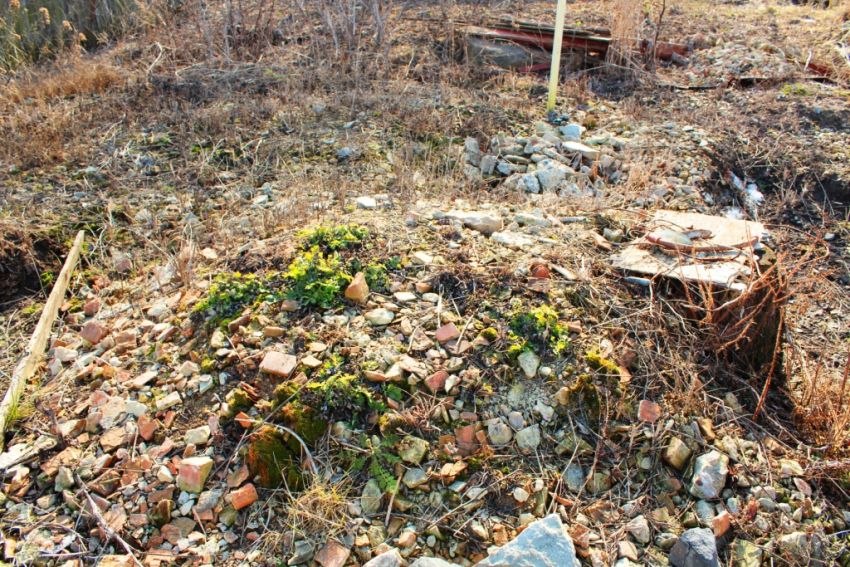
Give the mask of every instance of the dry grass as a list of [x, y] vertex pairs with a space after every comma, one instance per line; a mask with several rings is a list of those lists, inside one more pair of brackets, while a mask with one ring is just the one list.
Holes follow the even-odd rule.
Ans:
[[282, 520], [287, 529], [302, 537], [312, 536], [316, 534], [325, 534], [329, 539], [344, 529], [347, 516], [347, 504], [350, 485], [347, 480], [336, 482], [320, 478], [314, 478], [311, 484], [300, 493], [292, 495], [286, 507], [286, 514]]
[[639, 0], [614, 0], [611, 7], [612, 13], [610, 27], [612, 41], [607, 53], [608, 62], [621, 66], [630, 67], [634, 65], [633, 53], [639, 37], [639, 29], [642, 19], [643, 3]]
[[127, 76], [125, 71], [108, 63], [74, 57], [54, 65], [47, 72], [40, 70], [36, 73], [24, 74], [0, 89], [0, 95], [7, 105], [16, 105], [26, 100], [33, 101], [46, 101], [58, 98], [65, 98], [80, 95], [100, 94], [114, 87], [125, 83]]

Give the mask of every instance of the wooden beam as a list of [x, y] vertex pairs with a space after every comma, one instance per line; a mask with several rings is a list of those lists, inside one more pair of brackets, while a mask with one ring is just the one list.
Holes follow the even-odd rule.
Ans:
[[44, 307], [34, 332], [30, 339], [23, 358], [15, 368], [8, 388], [0, 406], [0, 451], [5, 447], [4, 436], [12, 413], [17, 405], [27, 383], [33, 376], [44, 355], [51, 328], [64, 298], [71, 276], [79, 258], [84, 237], [84, 231], [79, 231], [58, 277]]

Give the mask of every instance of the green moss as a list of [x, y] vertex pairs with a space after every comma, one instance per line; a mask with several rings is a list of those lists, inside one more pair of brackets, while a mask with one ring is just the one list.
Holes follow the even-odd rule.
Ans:
[[408, 422], [400, 414], [394, 411], [389, 411], [379, 416], [378, 423], [379, 430], [383, 436], [387, 437], [394, 434], [398, 428], [405, 426]]
[[[281, 414], [284, 422], [287, 426], [298, 434], [308, 445], [312, 445], [322, 437], [328, 428], [328, 422], [317, 415], [313, 409], [305, 406], [299, 401], [293, 401], [288, 404], [282, 409]], [[301, 450], [297, 440], [291, 439], [289, 445], [292, 450], [295, 451]]]
[[301, 231], [298, 235], [304, 249], [319, 248], [322, 252], [327, 253], [354, 248], [360, 245], [369, 235], [369, 230], [365, 227], [355, 224], [330, 226], [322, 225], [310, 230]]
[[793, 83], [788, 83], [784, 85], [781, 89], [781, 94], [788, 96], [811, 96], [812, 92], [804, 85], [800, 83], [797, 82]]
[[252, 407], [253, 401], [243, 389], [239, 388], [235, 388], [226, 395], [226, 401], [228, 405], [228, 417], [232, 417], [241, 411], [244, 411]]
[[337, 254], [325, 255], [317, 246], [298, 254], [290, 264], [285, 274], [285, 279], [288, 286], [287, 297], [294, 299], [305, 305], [320, 307], [325, 309], [330, 308], [340, 303], [342, 299], [342, 292], [351, 280], [351, 276], [345, 271], [342, 262]]
[[216, 369], [216, 363], [214, 359], [206, 358], [202, 360], [200, 367], [203, 373], [209, 373]]
[[280, 274], [274, 273], [264, 276], [260, 276], [256, 274], [242, 274], [237, 272], [217, 276], [210, 288], [206, 298], [199, 302], [193, 309], [193, 313], [206, 317], [208, 324], [224, 326], [242, 313], [246, 307], [267, 303], [279, 301], [284, 297], [282, 288], [283, 282]]
[[560, 323], [558, 311], [548, 305], [543, 305], [529, 310], [523, 310], [521, 306], [512, 317], [508, 338], [510, 345], [508, 349], [508, 355], [514, 358], [526, 350], [544, 351], [548, 350], [557, 357], [562, 355], [569, 349], [568, 330]]
[[607, 358], [603, 357], [597, 349], [592, 349], [585, 352], [585, 357], [589, 365], [594, 369], [602, 372], [606, 374], [619, 376], [620, 372], [619, 365]]
[[295, 453], [288, 445], [285, 436], [273, 426], [264, 426], [251, 435], [246, 454], [246, 463], [253, 477], [257, 478], [259, 485], [265, 488], [277, 488], [284, 485], [284, 481], [288, 487], [297, 487], [303, 484], [299, 468], [300, 453]]
[[315, 380], [309, 382], [302, 391], [301, 398], [304, 403], [318, 410], [322, 413], [330, 416], [355, 415], [370, 407], [373, 403], [371, 391], [361, 384], [359, 379], [356, 375], [339, 372], [321, 381]]
[[481, 331], [481, 336], [488, 341], [492, 342], [498, 339], [499, 333], [497, 329], [493, 327], [488, 327]]

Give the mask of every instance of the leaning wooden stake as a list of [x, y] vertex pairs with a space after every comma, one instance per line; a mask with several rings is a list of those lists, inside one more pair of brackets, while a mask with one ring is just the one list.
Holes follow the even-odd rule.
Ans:
[[548, 97], [546, 109], [548, 113], [555, 109], [557, 91], [560, 75], [560, 64], [566, 7], [566, 0], [558, 0], [556, 15], [556, 22], [554, 36], [554, 42], [550, 70]]
[[61, 271], [48, 298], [34, 332], [31, 337], [23, 358], [15, 368], [7, 391], [0, 405], [0, 450], [4, 449], [4, 436], [11, 415], [18, 402], [26, 384], [33, 375], [44, 354], [51, 328], [64, 298], [73, 271], [79, 257], [84, 237], [84, 231], [79, 231]]

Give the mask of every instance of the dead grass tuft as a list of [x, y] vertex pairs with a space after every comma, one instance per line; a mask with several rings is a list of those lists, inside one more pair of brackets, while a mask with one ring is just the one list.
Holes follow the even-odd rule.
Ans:
[[17, 104], [27, 100], [47, 101], [58, 98], [65, 98], [79, 95], [100, 94], [115, 86], [123, 84], [126, 80], [126, 74], [121, 70], [107, 63], [84, 60], [77, 60], [70, 62], [66, 61], [58, 65], [50, 72], [41, 72], [19, 78], [2, 89], [2, 98], [9, 103]]
[[325, 534], [329, 539], [344, 528], [347, 516], [347, 503], [350, 486], [349, 481], [335, 482], [321, 478], [314, 478], [313, 483], [300, 493], [293, 495], [287, 506], [286, 514], [283, 521], [287, 529], [303, 537], [319, 534]]

